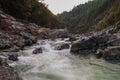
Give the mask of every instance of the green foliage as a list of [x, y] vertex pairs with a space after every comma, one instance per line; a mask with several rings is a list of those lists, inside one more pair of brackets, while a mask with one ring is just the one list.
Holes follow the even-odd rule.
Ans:
[[113, 5], [103, 19], [98, 25], [97, 23], [98, 28], [97, 26], [96, 30], [101, 30], [110, 26], [111, 25], [115, 25], [117, 21], [118, 22], [120, 19], [120, 0], [116, 0]]
[[98, 23], [98, 22], [104, 18], [105, 14], [111, 7], [115, 0], [92, 0], [94, 1], [90, 1], [84, 4], [81, 4], [73, 8], [72, 11], [68, 12], [63, 12], [63, 13], [58, 15], [58, 18], [67, 25], [69, 30], [76, 33], [80, 33], [87, 32], [91, 30], [93, 30], [93, 26]]
[[13, 16], [19, 19], [24, 20], [31, 22], [36, 23], [39, 25], [43, 26], [43, 27], [58, 28], [62, 28], [63, 26], [57, 19], [55, 15], [54, 15], [47, 9], [46, 5], [40, 2], [37, 1], [39, 0], [0, 0], [0, 6], [4, 11]]

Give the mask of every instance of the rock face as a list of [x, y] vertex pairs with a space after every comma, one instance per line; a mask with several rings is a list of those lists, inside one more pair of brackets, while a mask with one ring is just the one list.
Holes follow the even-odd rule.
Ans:
[[73, 43], [71, 49], [71, 53], [75, 54], [79, 54], [83, 55], [87, 54], [88, 55], [92, 53], [93, 54], [98, 58], [104, 58], [106, 60], [120, 60], [120, 30], [115, 27], [110, 27], [112, 28], [106, 29], [105, 30], [95, 33], [91, 34], [93, 35], [87, 36], [87, 39], [83, 39]]
[[39, 26], [31, 25], [33, 23], [27, 23], [27, 24], [19, 22], [14, 18], [12, 16], [8, 15], [1, 11], [0, 12], [0, 50], [8, 49], [16, 46], [21, 48], [18, 49], [24, 48], [22, 47], [27, 46], [33, 45], [32, 44], [37, 42], [36, 35], [37, 37], [37, 31], [35, 30], [39, 29]]
[[37, 48], [31, 53], [35, 54], [42, 53], [43, 52], [41, 47], [39, 48]]
[[0, 80], [22, 80], [22, 78], [20, 78], [17, 72], [4, 61], [1, 59], [0, 60]]

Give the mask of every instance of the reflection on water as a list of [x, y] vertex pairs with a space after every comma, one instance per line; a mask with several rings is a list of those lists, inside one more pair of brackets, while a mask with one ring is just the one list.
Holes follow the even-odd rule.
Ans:
[[[45, 42], [44, 40], [44, 44], [41, 44], [42, 41], [39, 42], [39, 45], [34, 46], [30, 48], [28, 48], [30, 49], [23, 51], [29, 55], [25, 56], [21, 56], [19, 57], [19, 61], [15, 63], [11, 64], [12, 65], [16, 66], [17, 69], [20, 73], [21, 71], [21, 76], [22, 76], [24, 80], [120, 80], [120, 64], [112, 64], [107, 62], [103, 60], [98, 60], [91, 56], [87, 57], [82, 57], [74, 56], [69, 53], [69, 49], [59, 51], [55, 50], [54, 51], [54, 46], [60, 43], [66, 42], [64, 41], [58, 41], [60, 40], [54, 41], [50, 41], [46, 40]], [[33, 55], [32, 52], [36, 47], [40, 47], [40, 45], [43, 49], [43, 53], [41, 54], [39, 54]]]

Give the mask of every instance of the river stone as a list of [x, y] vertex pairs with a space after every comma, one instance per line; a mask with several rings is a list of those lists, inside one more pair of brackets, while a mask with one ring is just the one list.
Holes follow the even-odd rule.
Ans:
[[69, 44], [65, 43], [64, 43], [62, 44], [61, 44], [55, 47], [56, 51], [57, 50], [69, 49], [70, 48]]
[[10, 54], [9, 56], [8, 54], [8, 59], [14, 61], [18, 61], [18, 54]]
[[43, 52], [41, 47], [37, 48], [31, 53], [35, 54], [42, 53]]

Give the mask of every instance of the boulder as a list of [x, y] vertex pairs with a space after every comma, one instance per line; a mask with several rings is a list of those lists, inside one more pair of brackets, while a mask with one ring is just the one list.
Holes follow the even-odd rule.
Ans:
[[104, 33], [100, 35], [95, 36], [97, 37], [97, 47], [99, 48], [103, 48], [103, 49], [107, 47], [108, 46], [107, 43], [109, 41], [116, 39], [116, 36], [115, 36], [111, 34], [104, 34]]
[[9, 66], [4, 60], [0, 59], [0, 80], [22, 80], [22, 78], [20, 78], [20, 77], [16, 71], [15, 72], [14, 68]]
[[120, 60], [120, 46], [112, 46], [114, 47], [109, 47], [105, 49], [103, 54], [103, 58], [107, 60]]
[[78, 53], [79, 54], [83, 52], [81, 51], [85, 51], [83, 53], [87, 51], [89, 52], [94, 51], [94, 50], [96, 47], [97, 41], [95, 37], [90, 37], [92, 38], [84, 39], [83, 39], [77, 42], [72, 44], [71, 49], [71, 53]]
[[39, 36], [40, 39], [48, 39], [49, 37], [49, 29], [45, 28], [39, 28], [41, 29], [37, 30], [37, 32]]
[[[37, 41], [36, 37], [32, 35], [29, 33], [24, 32], [20, 32], [20, 34], [19, 35], [23, 37], [26, 41], [25, 45], [26, 44], [28, 44], [28, 46], [33, 43], [36, 43]], [[32, 43], [31, 44], [31, 42], [32, 42]]]
[[65, 43], [63, 44], [61, 44], [55, 47], [56, 51], [57, 50], [69, 49], [70, 48], [69, 44]]
[[9, 56], [8, 54], [8, 59], [12, 61], [18, 61], [18, 54], [10, 54]]
[[0, 39], [0, 50], [7, 49], [11, 48], [13, 45], [14, 44], [10, 41], [5, 39]]
[[76, 37], [70, 36], [69, 39], [69, 41], [76, 41], [77, 40]]
[[40, 48], [36, 48], [35, 51], [34, 49], [32, 53], [35, 54], [42, 53], [43, 52], [41, 47], [38, 47]]

